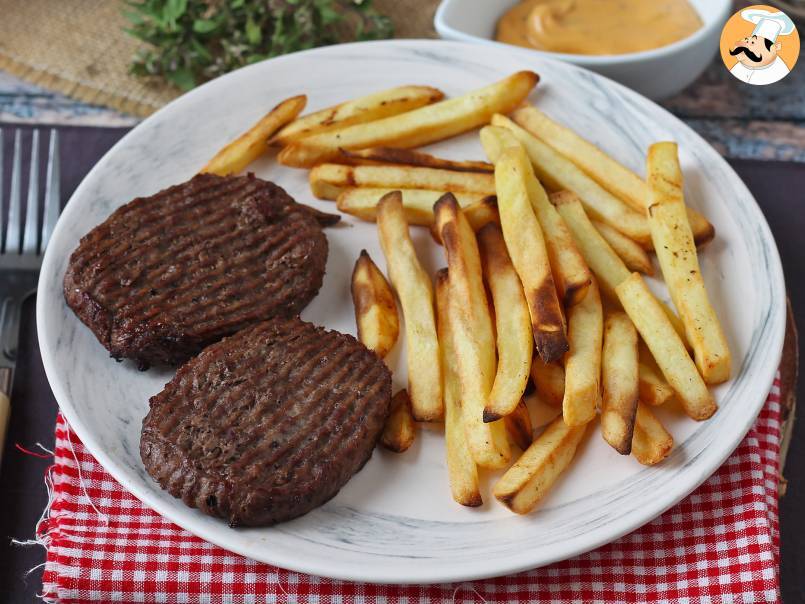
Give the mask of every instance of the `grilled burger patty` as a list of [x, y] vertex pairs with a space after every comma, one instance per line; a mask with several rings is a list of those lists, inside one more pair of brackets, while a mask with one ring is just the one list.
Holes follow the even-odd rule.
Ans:
[[328, 248], [321, 226], [339, 220], [297, 203], [278, 185], [250, 176], [228, 177], [204, 174], [148, 197], [136, 199], [116, 210], [108, 219], [85, 236], [71, 256], [64, 281], [64, 292], [67, 303], [115, 358], [133, 358], [144, 368], [151, 364], [180, 364], [208, 345], [243, 328], [275, 316], [293, 316], [302, 310], [317, 293], [323, 281]]
[[143, 423], [140, 451], [147, 472], [169, 493], [206, 513], [227, 519], [232, 526], [268, 525], [298, 517], [330, 499], [368, 460], [382, 431], [391, 399], [391, 376], [383, 361], [352, 337], [292, 318], [265, 321], [212, 345], [182, 367], [163, 391], [150, 399], [150, 410]]

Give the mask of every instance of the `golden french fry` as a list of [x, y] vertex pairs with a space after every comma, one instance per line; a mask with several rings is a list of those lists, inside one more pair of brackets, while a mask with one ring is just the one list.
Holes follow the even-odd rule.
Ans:
[[593, 220], [593, 224], [604, 239], [613, 249], [616, 253], [623, 261], [628, 270], [642, 273], [648, 275], [654, 275], [653, 267], [648, 253], [636, 242], [630, 239], [619, 231], [604, 223]]
[[477, 236], [480, 249], [484, 276], [490, 290], [495, 311], [498, 359], [497, 372], [483, 415], [485, 422], [494, 421], [515, 412], [527, 385], [531, 363], [533, 345], [530, 316], [520, 280], [510, 260], [500, 226], [490, 222], [478, 232]]
[[716, 403], [690, 357], [683, 343], [669, 321], [661, 306], [638, 273], [633, 274], [616, 287], [616, 292], [623, 307], [652, 354], [664, 376], [679, 398], [687, 414], [694, 419], [701, 420], [709, 418], [717, 409]]
[[419, 108], [400, 115], [386, 118], [364, 124], [358, 124], [330, 132], [313, 135], [291, 143], [277, 156], [281, 164], [296, 167], [308, 167], [337, 158], [341, 149], [353, 150], [381, 146], [408, 148], [426, 145], [459, 134], [488, 123], [491, 116], [496, 112], [508, 113], [524, 100], [536, 84], [539, 78], [534, 72], [521, 71], [488, 86], [457, 97]]
[[420, 421], [437, 421], [443, 418], [442, 385], [439, 358], [439, 345], [437, 337], [433, 305], [433, 291], [431, 281], [419, 262], [409, 235], [399, 193], [391, 192], [378, 203], [378, 231], [381, 245], [387, 261], [389, 278], [400, 299], [404, 317], [407, 350], [408, 388], [414, 418]]
[[[598, 280], [603, 292], [613, 300], [617, 300], [615, 289], [617, 285], [629, 277], [630, 273], [623, 261], [595, 228], [575, 194], [567, 191], [562, 191], [551, 194], [550, 199], [554, 204], [570, 230], [585, 260]], [[684, 327], [681, 321], [667, 305], [657, 300], [677, 333], [687, 347], [687, 341]]]
[[574, 192], [595, 218], [610, 225], [643, 245], [649, 245], [651, 240], [648, 226], [645, 215], [635, 211], [604, 189], [569, 160], [508, 118], [502, 115], [497, 114], [492, 117], [492, 125], [505, 127], [512, 131], [525, 149], [534, 167], [536, 175], [545, 186], [554, 191], [567, 190]]
[[[542, 229], [548, 254], [552, 274], [559, 296], [567, 307], [582, 301], [589, 285], [591, 274], [567, 227], [548, 197], [538, 180], [528, 178], [526, 182], [528, 190], [529, 201]], [[510, 130], [495, 126], [488, 126], [481, 129], [480, 136], [485, 152], [492, 162], [496, 162], [506, 148], [522, 146]]]
[[386, 356], [396, 342], [399, 332], [399, 320], [397, 308], [391, 288], [385, 277], [372, 260], [366, 250], [362, 250], [353, 270], [351, 282], [351, 291], [355, 312], [359, 340], [368, 348], [382, 358]]
[[513, 443], [522, 450], [525, 451], [530, 445], [533, 439], [533, 430], [529, 411], [523, 399], [521, 399], [511, 414], [505, 416], [504, 420], [507, 431]]
[[534, 429], [539, 429], [543, 428], [549, 424], [555, 419], [560, 416], [562, 412], [561, 405], [561, 399], [559, 405], [550, 404], [544, 401], [537, 391], [527, 395], [523, 399], [532, 416], [532, 434]]
[[[343, 212], [370, 222], [376, 221], [377, 207], [379, 200], [386, 194], [396, 189], [388, 188], [346, 188], [338, 196], [336, 202], [338, 209]], [[432, 226], [434, 222], [433, 205], [445, 193], [441, 191], [418, 189], [400, 189], [405, 217], [409, 225]], [[456, 198], [460, 206], [465, 209], [469, 206], [484, 203], [488, 196], [475, 193], [456, 193]], [[473, 210], [471, 212], [488, 214], [489, 208], [484, 205]]]
[[638, 403], [632, 440], [631, 452], [640, 463], [646, 465], [653, 465], [658, 463], [668, 456], [673, 447], [673, 437], [664, 427], [648, 406], [642, 402]]
[[[643, 179], [573, 131], [555, 122], [537, 108], [532, 106], [526, 106], [513, 111], [512, 120], [574, 163], [605, 189], [628, 204], [632, 209], [639, 213], [644, 213], [649, 199], [649, 191], [646, 183]], [[714, 228], [703, 215], [692, 208], [687, 208], [688, 219], [698, 246], [711, 240], [715, 234]]]
[[648, 181], [652, 199], [648, 208], [648, 219], [658, 260], [672, 299], [685, 327], [687, 338], [693, 349], [696, 364], [706, 383], [715, 384], [728, 380], [731, 372], [731, 356], [724, 332], [709, 299], [701, 272], [692, 231], [688, 222], [683, 194], [683, 184], [676, 143], [666, 142], [652, 145], [649, 150], [647, 164]]
[[547, 493], [572, 460], [585, 432], [586, 425], [568, 427], [560, 416], [556, 418], [494, 485], [493, 495], [515, 513], [522, 514], [530, 512]]
[[377, 92], [311, 113], [290, 123], [270, 140], [269, 144], [283, 146], [309, 135], [335, 130], [356, 124], [364, 123], [397, 115], [442, 100], [445, 96], [440, 90], [426, 86], [402, 86]]
[[585, 424], [593, 419], [600, 404], [600, 385], [603, 323], [603, 311], [597, 283], [593, 280], [586, 296], [580, 303], [568, 309], [568, 339], [571, 347], [565, 357], [565, 380], [564, 395], [562, 404], [564, 421], [570, 426], [577, 426]]
[[644, 345], [639, 345], [639, 397], [641, 401], [649, 405], [654, 406], [662, 405], [666, 402], [674, 395], [674, 391], [663, 377], [650, 352]]
[[342, 149], [338, 158], [337, 162], [354, 165], [371, 165], [394, 164], [444, 169], [461, 172], [494, 173], [494, 166], [490, 163], [479, 161], [459, 161], [440, 158], [424, 152], [412, 149], [385, 147], [376, 147], [367, 149], [361, 149], [353, 151]]
[[620, 453], [626, 455], [630, 454], [639, 392], [638, 363], [638, 342], [637, 333], [631, 321], [625, 313], [617, 312], [608, 316], [605, 322], [602, 355], [602, 380], [603, 390], [601, 412], [601, 427], [604, 440]]
[[535, 179], [529, 162], [522, 147], [510, 147], [503, 152], [496, 163], [495, 177], [498, 196], [498, 208], [503, 234], [514, 266], [522, 282], [531, 317], [533, 334], [538, 354], [546, 362], [557, 360], [569, 349], [562, 308], [559, 302], [541, 227], [530, 203], [527, 183], [529, 179]]
[[561, 408], [564, 397], [565, 383], [565, 371], [563, 366], [559, 362], [546, 363], [538, 358], [534, 358], [532, 362], [531, 371], [532, 380], [541, 398], [548, 404]]
[[453, 335], [451, 331], [449, 316], [449, 278], [447, 269], [441, 269], [436, 274], [436, 298], [438, 333], [441, 351], [442, 373], [444, 381], [445, 428], [445, 444], [450, 488], [454, 500], [464, 506], [475, 507], [482, 505], [482, 498], [479, 487], [477, 467], [467, 442], [462, 414], [460, 379], [455, 365], [457, 360], [453, 344]]
[[254, 161], [267, 150], [267, 140], [286, 124], [293, 120], [305, 107], [307, 99], [306, 95], [299, 95], [282, 101], [248, 130], [239, 137], [222, 148], [202, 169], [201, 173], [211, 173], [223, 176], [237, 173], [241, 171]]
[[315, 196], [321, 199], [335, 200], [344, 190], [355, 187], [364, 188], [380, 188], [392, 190], [401, 189], [423, 189], [459, 193], [475, 193], [486, 196], [495, 194], [495, 186], [493, 174], [467, 173], [423, 167], [390, 165], [374, 166], [354, 166], [325, 163], [315, 167], [308, 173], [311, 190]]
[[[467, 219], [473, 231], [477, 233], [483, 227], [490, 223], [500, 224], [499, 214], [497, 208], [497, 200], [496, 196], [487, 196], [478, 202], [467, 205], [462, 207], [462, 212]], [[435, 223], [431, 225], [431, 234], [435, 242], [440, 245], [442, 244], [440, 235]]]
[[477, 464], [489, 468], [501, 468], [510, 460], [510, 449], [503, 420], [485, 423], [483, 417], [495, 375], [495, 338], [483, 281], [480, 257], [474, 233], [453, 196], [448, 193], [435, 204], [436, 223], [444, 243], [449, 270], [449, 317], [461, 389], [462, 413], [468, 445]]
[[389, 414], [386, 420], [380, 440], [381, 444], [387, 449], [397, 453], [402, 453], [410, 447], [415, 438], [415, 429], [414, 420], [411, 411], [411, 403], [406, 390], [402, 389], [393, 396]]

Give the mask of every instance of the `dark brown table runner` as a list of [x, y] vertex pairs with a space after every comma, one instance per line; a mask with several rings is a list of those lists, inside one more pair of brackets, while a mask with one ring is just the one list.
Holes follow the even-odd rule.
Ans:
[[[34, 300], [30, 299], [24, 308], [17, 371], [12, 398], [12, 413], [0, 477], [0, 602], [33, 602], [41, 586], [41, 572], [35, 571], [25, 578], [26, 572], [44, 561], [44, 551], [38, 546], [19, 547], [9, 544], [12, 538], [23, 540], [30, 538], [47, 499], [43, 478], [50, 461], [25, 454], [15, 448], [16, 443], [30, 449], [38, 442], [51, 448], [57, 406], [47, 383], [39, 354], [34, 313]], [[782, 257], [794, 317], [799, 325], [805, 325], [805, 273], [802, 269], [800, 246], [805, 237], [805, 164], [737, 160], [730, 162], [753, 192], [770, 224]], [[805, 602], [805, 488], [805, 420], [796, 424], [785, 470], [788, 486], [786, 495], [781, 501], [781, 581], [784, 602]], [[100, 128], [59, 127], [60, 134], [63, 202], [67, 200], [89, 169], [128, 130]], [[5, 136], [5, 173], [9, 174], [13, 137]], [[799, 383], [798, 399], [805, 400], [805, 385]], [[8, 135], [15, 125], [0, 124]], [[3, 197], [7, 199], [9, 182], [5, 179]], [[30, 136], [30, 127], [23, 127], [26, 136]], [[23, 174], [27, 176], [27, 166], [23, 166]], [[26, 191], [25, 176], [22, 185]], [[28, 148], [27, 139], [22, 147]]]

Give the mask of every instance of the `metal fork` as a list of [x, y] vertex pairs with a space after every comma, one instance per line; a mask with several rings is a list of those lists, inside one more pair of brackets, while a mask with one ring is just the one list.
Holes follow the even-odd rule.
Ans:
[[33, 130], [30, 153], [30, 166], [24, 226], [22, 218], [21, 182], [22, 170], [22, 132], [17, 128], [14, 137], [10, 190], [8, 205], [8, 223], [4, 229], [2, 208], [3, 180], [3, 131], [0, 129], [0, 239], [5, 233], [5, 244], [0, 250], [0, 344], [0, 463], [10, 412], [10, 400], [19, 336], [21, 307], [26, 298], [35, 293], [43, 255], [56, 223], [61, 208], [60, 199], [60, 172], [58, 148], [58, 132], [51, 128], [47, 164], [44, 212], [41, 229], [39, 225], [39, 130]]

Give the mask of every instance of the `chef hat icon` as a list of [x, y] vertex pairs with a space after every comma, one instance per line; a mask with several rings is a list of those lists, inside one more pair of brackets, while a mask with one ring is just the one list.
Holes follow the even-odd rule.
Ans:
[[741, 17], [745, 20], [755, 24], [752, 34], [762, 37], [774, 42], [779, 35], [790, 35], [794, 30], [794, 23], [784, 12], [773, 12], [762, 9], [756, 9], [752, 8], [741, 11]]

